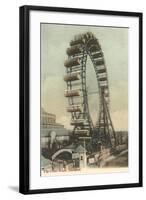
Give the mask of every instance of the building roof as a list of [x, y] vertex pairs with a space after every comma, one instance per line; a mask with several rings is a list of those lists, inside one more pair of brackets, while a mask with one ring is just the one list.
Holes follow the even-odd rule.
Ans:
[[74, 150], [79, 153], [83, 153], [87, 151], [86, 150], [82, 145], [78, 145], [76, 149]]
[[44, 108], [41, 107], [41, 114], [52, 116], [55, 116], [56, 118], [56, 115], [51, 113], [46, 112], [44, 109]]
[[64, 148], [71, 149], [76, 152], [78, 153], [82, 153], [86, 152], [86, 150], [82, 145], [78, 145], [71, 143], [73, 144], [71, 144]]

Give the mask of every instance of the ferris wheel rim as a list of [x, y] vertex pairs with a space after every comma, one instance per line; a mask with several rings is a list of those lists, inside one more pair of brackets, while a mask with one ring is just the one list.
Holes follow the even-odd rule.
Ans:
[[[97, 83], [98, 84], [99, 96], [99, 105], [101, 100], [101, 95], [103, 95], [105, 99], [106, 97], [107, 104], [109, 104], [109, 87], [108, 80], [107, 69], [104, 58], [104, 55], [98, 40], [92, 33], [88, 32], [80, 35], [76, 35], [74, 39], [70, 41], [70, 47], [68, 48], [66, 52], [68, 56], [68, 60], [64, 64], [66, 68], [66, 77], [67, 90], [66, 97], [68, 97], [68, 102], [69, 106], [68, 111], [72, 112], [71, 113], [71, 120], [75, 120], [73, 126], [74, 124], [74, 130], [77, 129], [81, 131], [85, 130], [85, 126], [81, 124], [83, 122], [80, 117], [81, 112], [79, 111], [79, 107], [77, 107], [77, 103], [74, 99], [80, 98], [79, 95], [80, 97], [79, 91], [82, 91], [82, 95], [83, 99], [81, 103], [83, 108], [83, 119], [88, 121], [88, 126], [89, 124], [88, 130], [92, 132], [94, 131], [98, 122], [98, 118], [96, 125], [93, 125], [92, 119], [90, 114], [89, 112], [88, 97], [87, 92], [86, 77], [87, 59], [88, 55], [90, 58], [95, 71]], [[76, 82], [78, 73], [80, 74], [81, 78], [81, 88], [75, 89], [74, 88], [74, 78]], [[79, 127], [83, 127], [80, 130]], [[76, 123], [78, 122], [79, 124]]]

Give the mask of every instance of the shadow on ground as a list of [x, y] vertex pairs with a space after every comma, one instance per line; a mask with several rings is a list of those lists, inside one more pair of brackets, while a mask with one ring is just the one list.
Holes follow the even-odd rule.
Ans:
[[19, 192], [19, 187], [17, 186], [8, 186], [9, 189], [15, 192]]

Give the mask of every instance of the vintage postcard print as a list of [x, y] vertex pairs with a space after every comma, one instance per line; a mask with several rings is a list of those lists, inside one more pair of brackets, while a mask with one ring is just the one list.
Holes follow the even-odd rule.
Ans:
[[98, 173], [124, 172], [128, 170], [128, 28], [124, 27], [110, 27], [73, 25], [41, 23], [41, 106], [41, 112], [40, 137], [41, 147], [40, 168], [41, 176], [63, 175]]

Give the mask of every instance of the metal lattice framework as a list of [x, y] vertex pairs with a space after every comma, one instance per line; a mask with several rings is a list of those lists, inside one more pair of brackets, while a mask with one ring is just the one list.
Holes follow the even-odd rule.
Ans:
[[[67, 108], [67, 112], [71, 112], [71, 123], [74, 127], [73, 132], [77, 137], [86, 139], [91, 137], [95, 144], [100, 142], [102, 145], [111, 146], [116, 146], [116, 140], [114, 128], [111, 119], [109, 111], [109, 86], [108, 82], [107, 69], [105, 63], [104, 56], [100, 45], [98, 40], [90, 31], [84, 34], [76, 35], [73, 40], [70, 41], [70, 46], [67, 50], [68, 59], [63, 63], [66, 68], [66, 75], [64, 76], [64, 80], [67, 85], [67, 89], [64, 94], [68, 99], [69, 106]], [[98, 88], [99, 98], [99, 113], [97, 122], [94, 126], [89, 111], [88, 98], [88, 94], [86, 80], [86, 65], [88, 56], [90, 58], [95, 70]]]

